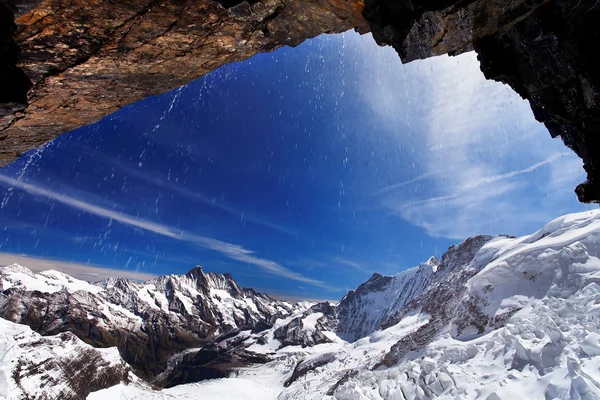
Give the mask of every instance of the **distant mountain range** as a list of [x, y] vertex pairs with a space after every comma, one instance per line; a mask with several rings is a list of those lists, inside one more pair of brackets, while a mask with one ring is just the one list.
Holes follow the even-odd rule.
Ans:
[[298, 399], [305, 398], [368, 399], [537, 399], [600, 399], [600, 210], [563, 216], [531, 235], [520, 238], [477, 236], [449, 248], [444, 255], [393, 276], [375, 275], [336, 303], [289, 303], [238, 286], [229, 274], [206, 273], [198, 266], [184, 275], [163, 276], [143, 283], [117, 278], [89, 284], [53, 270], [37, 274], [17, 264], [0, 269], [0, 379], [0, 397], [36, 399], [125, 398], [132, 399], [201, 398]]

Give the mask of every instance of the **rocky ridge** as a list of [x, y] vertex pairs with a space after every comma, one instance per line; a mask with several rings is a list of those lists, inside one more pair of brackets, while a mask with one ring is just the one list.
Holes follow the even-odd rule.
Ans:
[[[482, 235], [470, 238], [458, 245], [449, 248], [440, 261], [433, 257], [426, 262], [393, 276], [384, 276], [376, 273], [368, 280], [355, 290], [351, 290], [338, 304], [334, 305], [327, 302], [314, 305], [282, 326], [273, 328], [257, 335], [262, 343], [273, 343], [273, 339], [280, 348], [287, 346], [300, 346], [305, 347], [342, 340], [352, 343], [360, 340], [380, 330], [389, 328], [399, 323], [408, 316], [419, 313], [428, 314], [428, 321], [420, 326], [415, 334], [419, 339], [409, 338], [411, 345], [401, 342], [386, 357], [382, 362], [388, 363], [399, 356], [398, 352], [409, 351], [410, 347], [420, 347], [425, 345], [443, 329], [454, 317], [456, 308], [458, 308], [467, 289], [466, 282], [484, 268], [485, 262], [475, 260], [475, 256], [482, 247], [494, 237]], [[501, 325], [503, 319], [491, 320], [477, 320], [481, 315], [471, 310], [466, 310], [465, 316], [456, 321], [460, 329], [477, 325], [479, 330]], [[472, 316], [467, 321], [467, 314]]]
[[[229, 274], [205, 273], [200, 267], [196, 267], [184, 275], [168, 275], [141, 283], [121, 278], [113, 278], [92, 284], [78, 280], [57, 271], [47, 271], [37, 274], [17, 264], [0, 269], [0, 316], [8, 320], [30, 326], [37, 332], [44, 335], [53, 335], [70, 332], [89, 344], [99, 348], [116, 346], [127, 363], [133, 367], [138, 375], [148, 380], [153, 380], [164, 371], [170, 358], [183, 351], [205, 347], [224, 335], [242, 330], [269, 327], [269, 321], [289, 316], [301, 306], [273, 299], [250, 289], [240, 288]], [[243, 363], [239, 356], [235, 354], [237, 366]], [[227, 364], [228, 360], [222, 359], [222, 365]], [[213, 362], [210, 358], [205, 358], [206, 362]], [[163, 380], [162, 385], [169, 384]]]

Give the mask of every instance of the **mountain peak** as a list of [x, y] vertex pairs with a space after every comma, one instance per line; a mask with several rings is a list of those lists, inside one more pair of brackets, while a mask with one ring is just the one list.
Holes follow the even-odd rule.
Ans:
[[383, 277], [383, 275], [379, 273], [375, 272], [366, 282], [372, 282], [377, 280]]
[[439, 270], [445, 270], [448, 268], [452, 269], [453, 266], [460, 265], [470, 262], [483, 245], [493, 239], [493, 236], [485, 235], [478, 235], [473, 237], [469, 237], [458, 245], [451, 245], [443, 255], [438, 267]]
[[121, 277], [109, 277], [102, 280], [92, 283], [96, 286], [106, 289], [116, 288], [123, 289], [127, 288], [129, 285], [129, 280], [125, 278]]
[[381, 274], [377, 273], [373, 273], [373, 275], [367, 281], [360, 285], [354, 292], [359, 293], [378, 292], [384, 290], [394, 278], [389, 276], [385, 276]]
[[440, 264], [440, 262], [438, 258], [434, 256], [432, 256], [424, 263], [420, 265], [424, 267], [430, 267], [433, 272], [437, 272], [438, 267]]
[[431, 256], [426, 262], [425, 264], [427, 264], [431, 265], [436, 266], [440, 264], [440, 262], [437, 257], [433, 256]]
[[34, 274], [30, 269], [20, 265], [21, 264], [14, 263], [13, 264], [6, 266], [1, 269], [0, 270], [1, 271], [6, 274], [7, 273], [22, 273], [31, 276], [35, 275]]
[[206, 279], [206, 275], [203, 269], [200, 265], [198, 265], [189, 270], [186, 274], [186, 276], [191, 279], [196, 280], [202, 279]]

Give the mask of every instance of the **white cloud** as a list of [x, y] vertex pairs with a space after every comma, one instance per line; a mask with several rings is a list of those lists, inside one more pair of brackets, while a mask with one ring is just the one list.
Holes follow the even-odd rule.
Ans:
[[172, 227], [141, 218], [129, 215], [123, 212], [98, 206], [88, 201], [84, 201], [70, 196], [65, 193], [58, 193], [44, 187], [5, 176], [0, 174], [0, 183], [23, 190], [33, 195], [44, 197], [96, 216], [148, 231], [163, 236], [195, 244], [203, 248], [217, 252], [224, 256], [233, 260], [257, 266], [269, 273], [289, 279], [321, 287], [327, 290], [335, 291], [339, 289], [330, 286], [320, 280], [310, 278], [288, 269], [276, 262], [254, 255], [253, 251], [246, 249], [242, 246], [225, 242], [212, 238], [194, 234]]
[[379, 118], [378, 123], [397, 135], [391, 139], [402, 145], [403, 152], [398, 155], [413, 161], [413, 168], [398, 174], [408, 176], [403, 181], [386, 185], [374, 193], [389, 212], [425, 229], [429, 235], [457, 239], [480, 233], [499, 233], [522, 234], [563, 213], [577, 210], [573, 189], [584, 177], [583, 169], [575, 167], [579, 159], [557, 139], [552, 139], [544, 127], [534, 119], [528, 102], [522, 99], [507, 86], [484, 78], [474, 52], [455, 57], [441, 56], [400, 66], [397, 55], [390, 49], [376, 49], [363, 42], [370, 39], [347, 34], [346, 39], [361, 48], [359, 55], [370, 60], [367, 69], [356, 68], [357, 82], [365, 82], [358, 94], [367, 108]]

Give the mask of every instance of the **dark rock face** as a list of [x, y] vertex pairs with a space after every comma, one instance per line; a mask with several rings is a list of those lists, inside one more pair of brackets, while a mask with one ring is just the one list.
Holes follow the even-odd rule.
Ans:
[[576, 192], [580, 202], [600, 201], [600, 51], [597, 44], [600, 39], [600, 30], [596, 25], [600, 19], [600, 3], [588, 0], [575, 2], [567, 1], [557, 1], [525, 3], [524, 8], [529, 17], [515, 23], [511, 28], [474, 42], [474, 47], [479, 56], [482, 70], [487, 78], [507, 83], [524, 98], [529, 100], [536, 119], [544, 123], [553, 137], [560, 136], [566, 145], [575, 151], [583, 160], [588, 180], [577, 187]]
[[[485, 76], [508, 84], [531, 103], [535, 117], [546, 125], [552, 136], [558, 136], [582, 158], [589, 179], [575, 190], [581, 202], [600, 202], [600, 61], [599, 31], [596, 24], [600, 16], [600, 4], [594, 0], [364, 0], [250, 0], [195, 0], [137, 0], [125, 2], [99, 0], [92, 5], [82, 0], [0, 0], [0, 166], [7, 164], [24, 152], [45, 143], [59, 134], [96, 121], [126, 104], [176, 88], [220, 66], [286, 45], [296, 46], [306, 39], [324, 33], [342, 32], [353, 28], [361, 32], [371, 31], [379, 45], [393, 45], [404, 62], [446, 53], [455, 54], [476, 49]], [[11, 15], [18, 10], [16, 31]]]
[[309, 360], [305, 360], [298, 362], [292, 374], [284, 383], [285, 388], [290, 386], [290, 385], [301, 377], [321, 366], [327, 364], [335, 359], [335, 353], [326, 353], [314, 358]]
[[190, 349], [174, 356], [168, 361], [166, 369], [151, 382], [155, 385], [167, 388], [190, 382], [196, 382], [209, 379], [223, 378], [229, 376], [230, 371], [237, 368], [254, 364], [261, 364], [271, 361], [268, 356], [247, 351], [244, 344], [245, 336], [239, 336], [239, 331], [233, 331], [228, 334], [221, 336], [200, 349]]
[[[26, 74], [16, 65], [20, 51], [12, 36], [17, 31], [17, 26], [13, 20], [13, 13], [17, 10], [5, 0], [0, 0], [0, 132], [4, 127], [2, 120], [11, 118], [19, 112], [24, 109], [27, 103], [27, 94], [32, 85]], [[0, 142], [4, 139], [4, 135], [0, 133]]]
[[[303, 318], [297, 317], [284, 326], [280, 327], [274, 332], [273, 337], [281, 342], [281, 347], [299, 345], [303, 347], [311, 346], [322, 343], [328, 343], [332, 341], [321, 332], [325, 330], [320, 321], [316, 321], [314, 329], [310, 330], [305, 329]], [[304, 316], [307, 316], [313, 313], [313, 310], [309, 309]]]
[[453, 0], [366, 0], [364, 15], [369, 22], [374, 38], [379, 44], [393, 46], [404, 62], [446, 53], [456, 54], [475, 49], [484, 75], [488, 78], [506, 83], [530, 103], [537, 120], [544, 123], [553, 137], [561, 136], [562, 140], [582, 158], [589, 179], [575, 190], [581, 202], [600, 202], [600, 48], [597, 44], [600, 37], [600, 32], [596, 25], [600, 17], [600, 4], [592, 0], [511, 1], [499, 0], [486, 1], [476, 0], [457, 1]]

